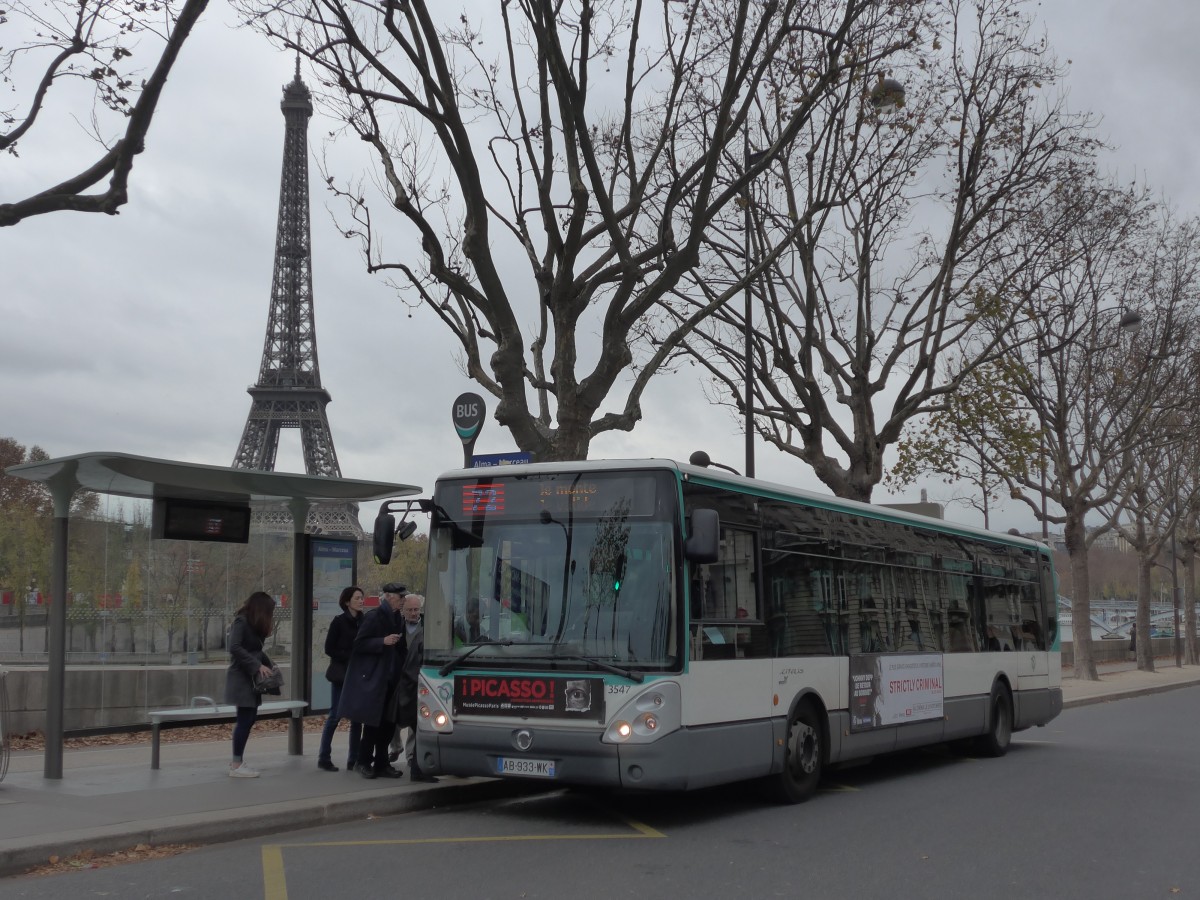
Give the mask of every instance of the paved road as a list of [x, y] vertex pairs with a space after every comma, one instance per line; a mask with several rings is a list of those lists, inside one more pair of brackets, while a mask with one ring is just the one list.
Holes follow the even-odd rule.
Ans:
[[[223, 742], [163, 745], [162, 770], [149, 770], [149, 745], [67, 751], [64, 757], [64, 777], [60, 782], [43, 779], [41, 753], [15, 753], [6, 780], [0, 783], [0, 875], [22, 871], [54, 854], [65, 857], [87, 849], [101, 854], [143, 843], [204, 843], [256, 836], [466, 802], [534, 793], [545, 787], [537, 782], [445, 778], [437, 785], [368, 781], [351, 774], [317, 772], [313, 758], [316, 735], [305, 735], [308, 756], [288, 756], [286, 735], [255, 735], [247, 757], [264, 773], [260, 779], [236, 780], [226, 777], [227, 745]], [[1098, 683], [1064, 678], [1064, 703], [1069, 708], [1200, 684], [1200, 666], [1163, 666], [1153, 673], [1122, 669], [1106, 672]]]
[[741, 784], [685, 794], [627, 796], [567, 790], [508, 800], [446, 805], [420, 813], [352, 822], [215, 845], [171, 859], [67, 876], [0, 881], [0, 899], [55, 900], [68, 896], [153, 897], [264, 897], [268, 900], [324, 900], [345, 895], [350, 878], [355, 895], [447, 900], [610, 900], [613, 896], [665, 900], [752, 897], [960, 900], [1117, 900], [1194, 895], [1200, 880], [1200, 861], [1194, 852], [1193, 810], [1179, 798], [1193, 795], [1200, 776], [1200, 717], [1190, 714], [1200, 697], [1194, 689], [1071, 708], [1047, 727], [1018, 734], [1004, 759], [973, 758], [938, 747], [898, 754], [830, 774], [817, 797], [803, 807], [780, 806]]

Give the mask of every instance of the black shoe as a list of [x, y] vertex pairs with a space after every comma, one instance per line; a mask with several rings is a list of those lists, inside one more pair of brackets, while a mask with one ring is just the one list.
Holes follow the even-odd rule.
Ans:
[[340, 771], [338, 767], [329, 760], [318, 760], [317, 766], [320, 770], [332, 772]]
[[393, 751], [389, 753], [388, 758], [389, 763], [394, 763], [398, 761], [400, 755], [400, 751]]
[[349, 759], [346, 764], [346, 771], [354, 771], [357, 767], [357, 761], [353, 759]]
[[377, 776], [376, 772], [371, 767], [364, 765], [360, 765], [356, 769], [363, 778], [371, 779], [375, 779]]
[[431, 775], [427, 775], [419, 772], [413, 772], [411, 776], [411, 782], [430, 783], [438, 783], [439, 779], [435, 776]]
[[403, 777], [404, 772], [389, 765], [385, 769], [375, 770], [375, 774], [379, 777], [384, 777], [397, 779]]

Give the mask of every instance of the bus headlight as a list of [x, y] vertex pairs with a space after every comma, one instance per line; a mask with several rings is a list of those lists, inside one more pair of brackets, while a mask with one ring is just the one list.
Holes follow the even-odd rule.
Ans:
[[418, 685], [418, 727], [422, 730], [430, 730], [440, 733], [447, 734], [453, 732], [453, 721], [448, 711], [442, 703], [437, 693], [422, 675]]
[[606, 743], [648, 743], [681, 727], [681, 694], [677, 683], [667, 681], [654, 683], [629, 699], [617, 712], [605, 732], [602, 740]]

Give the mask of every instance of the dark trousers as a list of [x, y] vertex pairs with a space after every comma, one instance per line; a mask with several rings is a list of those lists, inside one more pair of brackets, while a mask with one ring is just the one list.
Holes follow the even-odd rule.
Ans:
[[[330, 710], [321, 737], [318, 752], [318, 760], [331, 761], [333, 736], [339, 724], [342, 720], [339, 710], [342, 688], [342, 683], [331, 683], [332, 692]], [[358, 760], [363, 725], [351, 721], [349, 731], [349, 745], [347, 761], [347, 768], [353, 767]]]
[[396, 728], [396, 723], [392, 720], [383, 720], [376, 726], [363, 724], [362, 737], [359, 747], [358, 764], [362, 766], [367, 766], [379, 771], [387, 768], [389, 764], [388, 759], [389, 745]]
[[377, 772], [389, 767], [388, 756], [390, 742], [396, 729], [395, 696], [395, 686], [391, 686], [387, 694], [383, 705], [381, 720], [378, 725], [372, 726], [364, 723], [357, 764], [373, 767]]
[[252, 728], [257, 718], [258, 712], [257, 707], [236, 707], [236, 720], [232, 736], [232, 756], [235, 761], [241, 761]]

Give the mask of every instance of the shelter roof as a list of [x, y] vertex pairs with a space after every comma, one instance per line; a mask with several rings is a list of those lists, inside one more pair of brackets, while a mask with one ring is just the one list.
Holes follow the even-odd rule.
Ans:
[[11, 466], [5, 470], [8, 475], [59, 487], [139, 498], [169, 497], [175, 499], [270, 502], [304, 499], [311, 501], [364, 501], [418, 494], [422, 488], [413, 485], [224, 467], [144, 457], [114, 452], [90, 452]]

